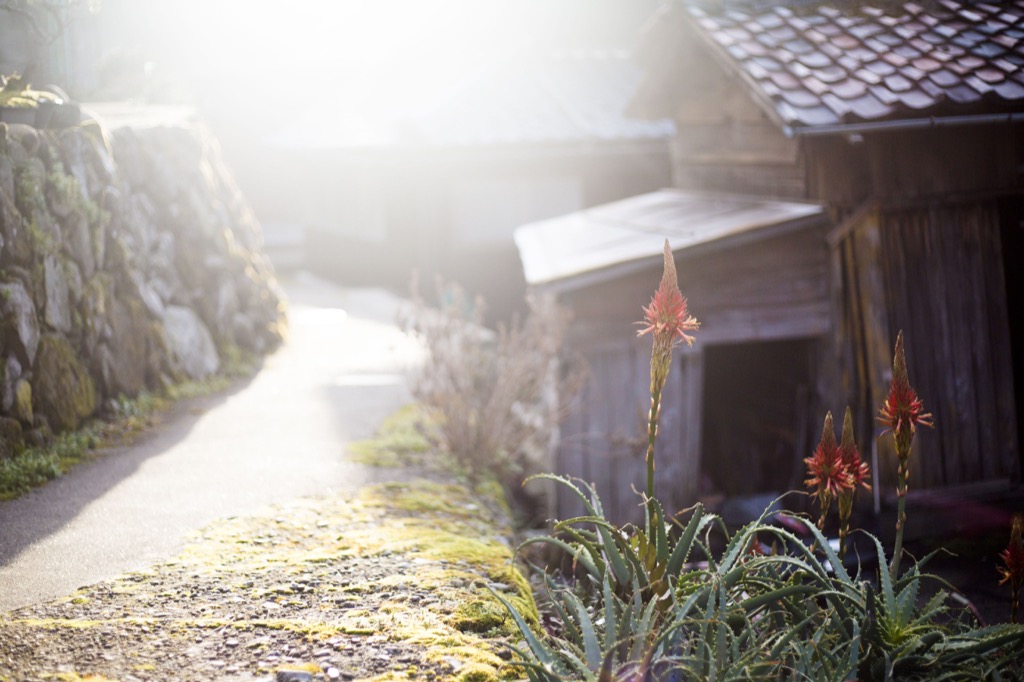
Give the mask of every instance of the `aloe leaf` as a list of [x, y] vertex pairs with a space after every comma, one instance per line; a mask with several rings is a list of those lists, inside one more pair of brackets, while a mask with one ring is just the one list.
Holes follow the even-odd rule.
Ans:
[[614, 652], [609, 648], [606, 652], [604, 660], [602, 663], [601, 669], [596, 682], [615, 682], [612, 670], [614, 662]]
[[560, 539], [549, 536], [541, 536], [527, 539], [519, 545], [516, 551], [518, 553], [523, 548], [529, 545], [545, 543], [553, 545], [560, 548], [583, 566], [585, 570], [594, 575], [600, 575], [604, 572], [598, 570], [598, 566], [586, 555], [581, 552], [584, 547], [575, 547]]
[[897, 604], [893, 589], [893, 585], [889, 571], [885, 569], [884, 554], [880, 540], [872, 535], [871, 538], [876, 545], [880, 557], [879, 566], [879, 574], [882, 591], [883, 604], [886, 612], [893, 614], [896, 610]]
[[499, 593], [487, 585], [488, 591], [503, 605], [512, 617], [534, 656], [542, 665], [549, 667], [552, 671], [557, 672], [561, 668], [553, 651], [535, 635], [533, 631], [514, 606]]
[[[631, 576], [625, 560], [619, 551], [618, 546], [612, 532], [606, 528], [599, 530], [602, 540], [606, 559], [610, 565], [617, 581], [623, 585], [628, 584]], [[613, 531], [617, 534], [617, 530]]]
[[776, 589], [770, 592], [751, 597], [739, 602], [739, 606], [748, 613], [755, 611], [765, 605], [788, 598], [792, 596], [801, 596], [818, 592], [819, 588], [813, 585], [797, 584]]
[[[563, 485], [570, 489], [583, 503], [589, 515], [599, 517], [603, 517], [603, 510], [600, 509], [599, 499], [596, 492], [593, 487], [579, 479], [573, 479], [555, 474], [545, 473], [532, 475], [525, 479], [524, 485], [533, 480], [550, 480]], [[585, 488], [590, 493], [591, 498], [587, 497], [576, 484], [577, 482]], [[598, 502], [595, 506], [594, 501]]]
[[602, 588], [604, 605], [605, 631], [604, 651], [611, 652], [616, 642], [619, 627], [618, 622], [616, 604], [609, 577], [605, 575], [603, 581]]
[[704, 507], [699, 502], [694, 509], [694, 512], [679, 538], [667, 563], [668, 575], [673, 576], [678, 575], [690, 554], [698, 531], [710, 523], [711, 519], [705, 517]]
[[596, 673], [603, 659], [601, 647], [598, 641], [593, 621], [584, 604], [574, 594], [566, 593], [566, 599], [568, 604], [573, 611], [582, 636], [582, 647], [586, 660], [588, 669]]
[[664, 565], [667, 561], [669, 557], [669, 544], [666, 529], [664, 508], [657, 499], [652, 499], [647, 502], [652, 505], [656, 513], [651, 519], [655, 522], [652, 536], [654, 540], [657, 560], [660, 564]]
[[898, 619], [901, 624], [906, 624], [911, 622], [916, 610], [918, 591], [920, 580], [918, 576], [914, 578], [898, 593], [897, 600]]

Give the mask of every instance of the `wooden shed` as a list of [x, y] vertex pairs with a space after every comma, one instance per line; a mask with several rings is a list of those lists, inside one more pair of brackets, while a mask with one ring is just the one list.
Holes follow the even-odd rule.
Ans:
[[[681, 2], [670, 5], [645, 37], [640, 56], [647, 74], [632, 107], [633, 115], [674, 118], [673, 189], [521, 228], [517, 237], [528, 282], [557, 292], [576, 314], [575, 343], [593, 365], [591, 385], [562, 434], [556, 469], [598, 483], [618, 517], [636, 518], [635, 498], [628, 489], [642, 480], [642, 413], [646, 406], [648, 342], [631, 339], [631, 328], [658, 282], [656, 247], [665, 236], [672, 242], [684, 294], [702, 325], [694, 348], [681, 350], [665, 407], [658, 491], [680, 507], [707, 493], [734, 496], [801, 487], [802, 462], [818, 437], [824, 412], [853, 407], [861, 450], [876, 459], [880, 508], [895, 487], [895, 459], [873, 420], [888, 388], [896, 332], [904, 330], [911, 379], [937, 424], [917, 439], [911, 490], [1005, 494], [1020, 483], [1021, 463], [1018, 430], [1024, 385], [1024, 275], [1011, 264], [1024, 239], [1024, 3], [901, 3], [888, 13], [854, 2], [772, 4], [733, 1], [708, 4]], [[716, 215], [698, 207], [714, 199], [729, 205], [804, 207], [815, 212], [794, 221], [764, 217], [748, 230], [716, 232]], [[565, 502], [558, 514], [575, 511]]]

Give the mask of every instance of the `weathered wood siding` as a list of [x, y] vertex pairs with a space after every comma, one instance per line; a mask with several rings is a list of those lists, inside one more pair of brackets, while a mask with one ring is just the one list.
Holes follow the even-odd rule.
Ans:
[[934, 200], [948, 200], [954, 196], [991, 195], [1021, 190], [1020, 164], [1024, 156], [1024, 126], [1017, 124], [1002, 124], [993, 126], [952, 127], [881, 133], [863, 137], [833, 136], [810, 138], [804, 141], [804, 154], [806, 158], [809, 196], [832, 205], [849, 208], [868, 198], [890, 205]]
[[[681, 288], [701, 326], [695, 346], [678, 350], [663, 398], [657, 457], [657, 493], [676, 509], [692, 504], [697, 496], [700, 460], [703, 387], [703, 348], [710, 344], [780, 339], [827, 338], [831, 331], [825, 229], [821, 225], [728, 250], [676, 256]], [[640, 519], [639, 499], [630, 489], [644, 486], [645, 418], [650, 402], [649, 383], [650, 337], [636, 338], [636, 324], [661, 278], [659, 267], [562, 295], [562, 301], [575, 313], [571, 344], [590, 362], [589, 382], [571, 417], [563, 425], [557, 470], [595, 484], [612, 519]], [[562, 518], [581, 512], [578, 502], [561, 494], [556, 513]]]
[[[1019, 480], [1020, 470], [1009, 328], [997, 204], [993, 202], [937, 203], [914, 208], [873, 210], [862, 214], [836, 247], [835, 258], [842, 282], [841, 320], [837, 327], [836, 345], [846, 366], [840, 390], [860, 414], [876, 414], [887, 392], [893, 347], [897, 332], [903, 329], [910, 379], [935, 419], [936, 429], [922, 429], [916, 440], [911, 482], [916, 489], [954, 486], [998, 479]], [[895, 485], [895, 460], [889, 437], [879, 441], [881, 481], [887, 491]], [[861, 442], [868, 443], [879, 432], [860, 419]]]

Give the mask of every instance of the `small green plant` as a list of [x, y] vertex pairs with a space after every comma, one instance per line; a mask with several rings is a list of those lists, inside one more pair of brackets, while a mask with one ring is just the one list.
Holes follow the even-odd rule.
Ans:
[[[865, 485], [869, 472], [853, 441], [852, 414], [846, 409], [841, 443], [837, 446], [831, 414], [825, 417], [821, 440], [807, 463], [809, 484], [821, 507], [818, 521], [793, 516], [785, 527], [769, 522], [771, 507], [759, 519], [734, 532], [700, 505], [668, 519], [654, 492], [654, 450], [661, 396], [673, 349], [697, 325], [678, 289], [671, 253], [666, 242], [664, 277], [651, 305], [645, 309], [645, 333], [654, 332], [646, 491], [639, 494], [647, 512], [644, 528], [608, 522], [595, 489], [582, 482], [544, 474], [581, 500], [585, 514], [555, 523], [550, 534], [529, 539], [519, 549], [541, 544], [561, 552], [563, 569], [541, 567], [545, 632], [539, 634], [511, 603], [496, 593], [517, 625], [524, 641], [512, 648], [519, 667], [532, 682], [583, 680], [590, 682], [777, 679], [886, 681], [891, 680], [1020, 680], [1024, 670], [1017, 654], [1024, 643], [1024, 627], [1012, 623], [980, 628], [971, 611], [950, 600], [951, 585], [922, 571], [934, 553], [900, 571], [910, 448], [917, 424], [932, 425], [908, 379], [901, 332], [896, 340], [892, 386], [880, 419], [895, 436], [899, 461], [897, 537], [891, 563], [886, 565], [882, 541], [864, 532], [880, 558], [877, 571], [848, 571], [843, 561], [855, 490]], [[1002, 560], [1016, 601], [1024, 573], [1024, 558], [1019, 523]], [[841, 553], [834, 552], [822, 530], [833, 499], [839, 502]]]

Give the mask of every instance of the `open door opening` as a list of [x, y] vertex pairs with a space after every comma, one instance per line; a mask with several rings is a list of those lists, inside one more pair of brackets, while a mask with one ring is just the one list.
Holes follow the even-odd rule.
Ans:
[[807, 411], [814, 343], [811, 339], [779, 340], [712, 346], [705, 349], [705, 370], [702, 431], [702, 485], [705, 492], [714, 492], [728, 498], [750, 496], [766, 493], [782, 493], [801, 486], [803, 470], [802, 457], [809, 426]]

